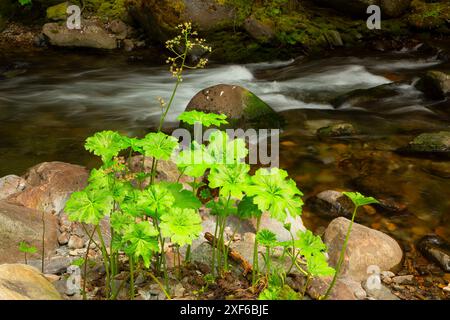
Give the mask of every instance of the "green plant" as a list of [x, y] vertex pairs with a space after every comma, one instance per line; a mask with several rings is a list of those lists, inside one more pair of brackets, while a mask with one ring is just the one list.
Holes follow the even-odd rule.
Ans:
[[28, 263], [27, 258], [27, 254], [33, 254], [37, 252], [37, 248], [33, 246], [31, 246], [24, 241], [23, 241], [19, 243], [19, 251], [23, 253], [24, 253], [24, 257], [25, 263], [26, 265]]
[[375, 198], [371, 197], [366, 197], [361, 194], [357, 192], [344, 192], [343, 194], [347, 196], [354, 204], [354, 210], [352, 216], [352, 218], [347, 231], [343, 246], [341, 250], [339, 258], [336, 267], [336, 271], [332, 281], [323, 298], [324, 299], [328, 298], [336, 282], [340, 272], [345, 256], [345, 254], [351, 232], [356, 215], [358, 208], [365, 205], [380, 203]]
[[23, 6], [32, 5], [32, 0], [18, 0], [18, 2], [21, 3], [19, 4]]

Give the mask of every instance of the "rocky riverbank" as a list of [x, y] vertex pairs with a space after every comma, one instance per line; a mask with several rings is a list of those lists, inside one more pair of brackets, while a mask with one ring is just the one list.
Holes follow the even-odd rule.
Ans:
[[[0, 179], [0, 218], [2, 222], [0, 230], [0, 271], [0, 298], [17, 299], [81, 299], [80, 291], [84, 269], [80, 269], [80, 259], [88, 255], [89, 259], [86, 284], [88, 295], [91, 299], [101, 296], [103, 273], [99, 260], [101, 254], [96, 246], [88, 241], [85, 226], [69, 221], [64, 211], [64, 205], [70, 194], [84, 187], [87, 182], [87, 170], [80, 166], [57, 162], [37, 164], [21, 177], [9, 176]], [[383, 233], [355, 223], [350, 239], [341, 276], [330, 299], [362, 300], [431, 299], [450, 299], [448, 273], [438, 279], [435, 268], [448, 268], [448, 245], [442, 240], [424, 239], [418, 247], [433, 262], [425, 269], [417, 269], [417, 260], [411, 260], [411, 252], [405, 252], [394, 239]], [[198, 298], [198, 290], [203, 288], [202, 297], [212, 299], [230, 298], [255, 298], [246, 288], [240, 265], [236, 264], [231, 274], [205, 290], [205, 277], [209, 272], [210, 245], [202, 238], [195, 241], [192, 247], [192, 264], [184, 270], [182, 280], [173, 279], [173, 298], [178, 299]], [[238, 224], [234, 219], [230, 219], [227, 231], [230, 246], [246, 260], [252, 264], [252, 246], [255, 229], [254, 222], [240, 223], [237, 234], [232, 232]], [[340, 217], [332, 221], [324, 233], [324, 240], [328, 247], [329, 262], [333, 265], [337, 261], [349, 222], [346, 218]], [[154, 283], [143, 274], [136, 280], [138, 299], [164, 299], [164, 295]], [[308, 295], [314, 299], [323, 294], [331, 278], [313, 280], [308, 287]], [[280, 239], [290, 239], [280, 222], [264, 216], [262, 226], [276, 232]], [[29, 257], [27, 262], [30, 266], [23, 265], [24, 257], [17, 244], [23, 240], [39, 249]], [[202, 208], [203, 234], [213, 231], [215, 221], [206, 213], [210, 209]], [[177, 167], [168, 163], [162, 166], [159, 175], [167, 179], [176, 176]], [[288, 283], [294, 288], [303, 288], [304, 280], [298, 273], [288, 274]], [[320, 201], [328, 203], [329, 210], [338, 205], [339, 197], [319, 196]], [[291, 221], [294, 231], [304, 229], [301, 219]], [[107, 220], [101, 227], [108, 243], [109, 226]], [[174, 259], [171, 247], [166, 247], [169, 260]], [[312, 210], [318, 212], [325, 204], [318, 204]], [[125, 272], [118, 275], [118, 281], [126, 276]], [[42, 271], [41, 252], [45, 252]], [[41, 248], [44, 231], [45, 247]], [[11, 288], [10, 281], [17, 285]], [[125, 288], [123, 298], [127, 296]]]
[[[175, 26], [185, 21], [191, 21], [214, 49], [212, 59], [224, 62], [258, 61], [272, 59], [284, 59], [302, 54], [314, 54], [341, 47], [367, 47], [379, 50], [400, 49], [413, 38], [425, 40], [446, 37], [450, 32], [449, 26], [450, 4], [446, 1], [429, 3], [421, 0], [382, 1], [378, 2], [382, 11], [382, 30], [371, 30], [366, 27], [368, 1], [353, 0], [342, 5], [342, 1], [300, 1], [294, 0], [278, 1], [200, 0], [161, 1], [145, 0], [114, 0], [102, 1], [90, 0], [65, 2], [41, 0], [33, 1], [33, 5], [21, 6], [14, 0], [5, 0], [0, 8], [0, 45], [7, 48], [16, 46], [35, 47], [55, 46], [60, 47], [85, 47], [107, 50], [124, 50], [128, 52], [145, 47], [161, 47], [165, 41], [173, 36]], [[79, 5], [82, 10], [81, 30], [68, 30], [65, 24], [67, 17], [65, 11], [70, 4]]]

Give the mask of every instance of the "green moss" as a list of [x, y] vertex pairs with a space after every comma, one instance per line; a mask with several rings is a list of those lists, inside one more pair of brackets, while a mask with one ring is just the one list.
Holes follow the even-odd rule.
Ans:
[[59, 20], [65, 20], [67, 16], [67, 9], [69, 5], [69, 2], [64, 2], [57, 5], [49, 7], [46, 12], [47, 19], [52, 20], [58, 21]]
[[426, 30], [434, 30], [438, 29], [444, 33], [449, 33], [449, 29], [447, 23], [450, 19], [450, 2], [447, 1], [445, 2], [427, 3], [419, 0], [413, 0], [412, 5], [412, 14], [410, 14], [408, 18], [410, 25], [417, 29]]
[[102, 18], [109, 19], [118, 19], [127, 20], [128, 12], [125, 4], [126, 0], [84, 0], [85, 8], [89, 11], [94, 13]]
[[443, 131], [436, 133], [427, 133], [420, 135], [413, 140], [410, 144], [410, 148], [414, 151], [421, 152], [450, 152], [450, 132]]
[[246, 91], [244, 94], [243, 100], [245, 107], [243, 111], [245, 121], [251, 123], [253, 128], [280, 128], [283, 124], [283, 119], [266, 103], [250, 91]]

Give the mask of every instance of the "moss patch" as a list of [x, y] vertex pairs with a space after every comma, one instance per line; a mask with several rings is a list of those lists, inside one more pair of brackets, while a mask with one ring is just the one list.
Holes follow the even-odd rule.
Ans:
[[447, 1], [443, 2], [428, 3], [418, 0], [413, 0], [412, 5], [412, 14], [409, 15], [408, 19], [411, 26], [418, 29], [423, 30], [435, 30], [444, 33], [449, 34], [450, 32], [448, 21], [450, 21], [450, 2]]

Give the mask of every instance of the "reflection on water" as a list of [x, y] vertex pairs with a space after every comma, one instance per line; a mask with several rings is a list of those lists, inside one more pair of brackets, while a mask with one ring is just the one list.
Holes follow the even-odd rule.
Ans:
[[[206, 87], [221, 83], [237, 84], [248, 88], [286, 116], [287, 124], [282, 137], [281, 165], [289, 170], [308, 196], [327, 189], [350, 189], [357, 190], [404, 205], [408, 209], [398, 214], [378, 214], [361, 216], [360, 220], [405, 240], [435, 230], [449, 239], [450, 201], [448, 195], [450, 188], [450, 170], [448, 161], [405, 158], [392, 152], [420, 132], [449, 129], [449, 114], [441, 102], [437, 108], [433, 101], [426, 101], [423, 96], [412, 84], [425, 71], [442, 63], [435, 58], [399, 53], [389, 55], [356, 57], [345, 55], [313, 61], [298, 60], [242, 65], [211, 65], [208, 69], [187, 73], [168, 120], [173, 122], [195, 93]], [[25, 169], [39, 162], [56, 160], [89, 165], [96, 163], [83, 148], [85, 138], [98, 130], [113, 129], [131, 135], [142, 135], [154, 125], [160, 111], [157, 96], [167, 98], [174, 84], [165, 67], [156, 66], [143, 62], [130, 64], [124, 57], [63, 54], [52, 55], [44, 57], [16, 57], [12, 60], [0, 62], [0, 73], [12, 62], [20, 62], [14, 75], [0, 78], [0, 176], [13, 173], [22, 174]], [[401, 82], [392, 86], [394, 94], [356, 105], [351, 102], [334, 109], [332, 101], [338, 97], [357, 89], [367, 89], [396, 82]], [[316, 129], [333, 121], [351, 121], [362, 134], [350, 140], [319, 141], [314, 134]], [[326, 223], [306, 214], [306, 220], [317, 225]]]

